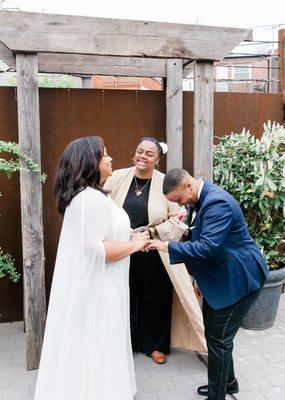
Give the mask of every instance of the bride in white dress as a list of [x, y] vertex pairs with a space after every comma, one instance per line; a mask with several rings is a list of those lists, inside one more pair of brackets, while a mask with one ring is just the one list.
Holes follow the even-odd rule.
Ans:
[[128, 215], [106, 196], [100, 185], [112, 174], [111, 163], [112, 159], [107, 155], [101, 138], [92, 136], [75, 140], [68, 145], [63, 154], [56, 174], [55, 192], [59, 210], [64, 217], [57, 255], [49, 305], [43, 346], [34, 400], [132, 400], [136, 390], [129, 322], [129, 255], [144, 248], [148, 242], [147, 232], [134, 235], [130, 238], [130, 227]]

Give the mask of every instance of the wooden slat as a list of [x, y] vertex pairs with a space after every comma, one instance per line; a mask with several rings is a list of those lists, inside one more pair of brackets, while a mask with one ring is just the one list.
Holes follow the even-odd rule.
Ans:
[[143, 76], [164, 77], [166, 74], [165, 60], [161, 59], [148, 59], [124, 57], [115, 57], [69, 54], [63, 54], [41, 53], [39, 56], [39, 72], [57, 73], [67, 73], [91, 75], [105, 75], [128, 76]]
[[207, 62], [195, 61], [194, 88], [195, 88], [194, 93], [194, 166], [193, 166], [195, 178], [204, 178], [212, 181], [213, 177], [213, 63]]
[[182, 130], [183, 110], [183, 90], [182, 85], [183, 83], [182, 78], [183, 64], [181, 59], [174, 60], [167, 60], [167, 78], [166, 101], [166, 135], [169, 148], [167, 155], [167, 169], [176, 168], [182, 168], [183, 162], [182, 158], [183, 148], [183, 134]]
[[[279, 92], [281, 92], [283, 96], [284, 104], [285, 102], [285, 29], [281, 29], [280, 31], [279, 29], [279, 43], [278, 47], [279, 61]], [[285, 114], [284, 116], [284, 121], [285, 119]]]
[[[25, 303], [24, 308], [26, 335], [27, 369], [29, 370], [38, 368], [40, 357], [44, 329], [46, 308], [45, 303], [44, 268], [44, 257], [42, 211], [42, 191], [41, 184], [39, 180], [40, 174], [24, 171], [20, 171], [22, 235], [23, 259], [24, 285], [24, 299]], [[37, 79], [37, 54], [17, 54], [16, 61], [18, 84], [17, 92], [18, 110], [18, 121], [19, 143], [21, 150], [31, 157], [39, 166], [41, 162], [40, 141], [39, 98]], [[25, 163], [21, 162], [21, 166], [25, 167]]]
[[72, 53], [98, 55], [106, 55], [140, 57], [176, 58], [195, 59], [219, 60], [226, 56], [232, 49], [242, 41], [252, 39], [252, 30], [244, 29], [167, 23], [97, 18], [89, 17], [7, 11], [0, 11], [0, 39], [7, 47], [13, 51]]
[[[38, 53], [38, 68], [39, 72], [46, 73], [74, 74], [91, 75], [104, 75], [142, 77], [166, 77], [166, 60], [162, 59], [127, 57], [99, 56], [72, 54], [50, 53]], [[15, 57], [11, 51], [0, 42], [0, 57], [12, 70], [16, 70], [16, 66]], [[189, 63], [183, 69], [183, 77], [187, 77], [193, 69]]]
[[16, 63], [15, 58], [12, 52], [1, 42], [0, 43], [0, 59], [6, 63], [11, 69], [15, 70], [16, 68]]
[[[162, 59], [129, 57], [103, 56], [69, 54], [39, 53], [39, 72], [54, 73], [85, 74], [83, 75], [105, 75], [143, 77], [166, 77], [166, 60]], [[183, 76], [187, 77], [191, 71], [191, 65], [187, 65], [183, 70]]]

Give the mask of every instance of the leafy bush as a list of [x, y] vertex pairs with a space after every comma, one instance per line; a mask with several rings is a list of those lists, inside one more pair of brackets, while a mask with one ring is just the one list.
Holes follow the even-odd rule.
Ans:
[[[0, 157], [0, 173], [5, 174], [9, 179], [13, 173], [22, 170], [30, 171], [35, 173], [40, 172], [40, 167], [29, 157], [24, 153], [20, 151], [18, 144], [10, 142], [0, 141], [0, 153], [11, 154], [15, 157], [9, 159]], [[14, 265], [14, 261], [10, 255], [4, 253], [0, 245], [0, 279], [7, 275], [13, 282], [17, 282], [19, 280], [20, 276], [16, 270]], [[46, 174], [40, 175], [40, 180], [44, 182], [46, 178]], [[26, 163], [26, 167], [20, 166], [20, 158]], [[0, 194], [1, 197], [1, 191]]]
[[214, 146], [214, 181], [233, 195], [241, 206], [250, 232], [266, 258], [270, 269], [285, 267], [285, 253], [284, 249], [285, 225], [285, 130], [281, 125], [268, 122], [264, 127], [264, 132], [261, 138], [257, 139], [248, 131], [243, 130], [241, 134], [234, 133], [229, 136], [224, 136], [220, 139], [220, 143]]
[[4, 254], [4, 253], [0, 246], [0, 278], [2, 278], [7, 275], [8, 275], [11, 280], [16, 283], [19, 280], [20, 276], [16, 270], [14, 266], [14, 261], [10, 255], [8, 254]]

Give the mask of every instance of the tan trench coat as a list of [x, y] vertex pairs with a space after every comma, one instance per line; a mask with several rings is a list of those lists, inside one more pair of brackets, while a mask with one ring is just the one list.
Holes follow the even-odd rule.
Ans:
[[[201, 310], [193, 289], [191, 278], [188, 273], [184, 264], [170, 265], [169, 261], [168, 254], [160, 252], [161, 258], [172, 282], [175, 289], [173, 298], [171, 336], [171, 347], [180, 348], [202, 352], [206, 352], [206, 344], [204, 334], [204, 328]], [[148, 208], [149, 222], [152, 222], [156, 227], [159, 237], [162, 241], [169, 240], [179, 240], [183, 233], [185, 226], [178, 221], [178, 216], [182, 214], [182, 209], [175, 203], [169, 202], [163, 194], [162, 186], [164, 175], [154, 169], [150, 188]], [[134, 175], [135, 167], [115, 171], [111, 177], [106, 181], [104, 188], [110, 191], [109, 196], [121, 207], [122, 207]]]

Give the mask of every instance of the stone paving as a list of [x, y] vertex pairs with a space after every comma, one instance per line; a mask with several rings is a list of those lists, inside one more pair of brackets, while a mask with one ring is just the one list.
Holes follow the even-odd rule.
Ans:
[[[285, 400], [285, 295], [282, 294], [277, 319], [274, 327], [268, 330], [259, 332], [240, 330], [235, 341], [234, 357], [237, 375], [240, 386], [240, 393], [234, 396], [228, 396], [228, 400], [232, 399], [243, 400]], [[141, 354], [135, 354], [135, 363], [138, 392], [134, 400], [187, 400], [204, 399], [196, 394], [196, 387], [206, 383], [206, 368], [203, 362], [194, 353], [178, 350], [174, 350], [168, 360], [167, 364], [160, 366], [154, 364], [151, 359]], [[25, 367], [25, 338], [22, 323], [18, 322], [10, 324], [0, 324], [0, 400], [32, 400], [35, 386], [37, 371], [26, 372]]]

